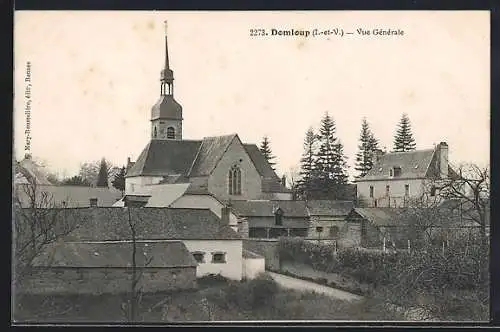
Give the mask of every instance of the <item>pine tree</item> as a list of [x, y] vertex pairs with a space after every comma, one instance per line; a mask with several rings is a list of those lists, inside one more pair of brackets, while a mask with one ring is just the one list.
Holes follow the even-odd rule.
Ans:
[[363, 118], [360, 136], [360, 145], [358, 145], [359, 152], [356, 155], [356, 163], [355, 170], [359, 172], [359, 177], [364, 176], [372, 168], [373, 164], [373, 154], [376, 149], [378, 149], [378, 140], [374, 136], [370, 129], [366, 118]]
[[394, 147], [393, 152], [403, 152], [415, 150], [416, 145], [411, 129], [411, 125], [410, 120], [407, 114], [403, 113], [402, 117], [398, 125], [398, 129], [394, 138]]
[[103, 158], [101, 161], [99, 170], [98, 175], [96, 187], [108, 187], [108, 170], [106, 160]]
[[112, 182], [113, 187], [119, 190], [123, 193], [125, 190], [125, 178], [126, 170], [124, 166], [120, 169], [120, 172], [116, 174]]
[[336, 131], [336, 126], [332, 117], [327, 112], [321, 122], [320, 132], [318, 138], [320, 145], [316, 158], [315, 167], [323, 186], [331, 187], [331, 184], [345, 184], [347, 181], [347, 168], [346, 157], [343, 152], [343, 146], [342, 144], [335, 135]]
[[272, 160], [276, 158], [275, 157], [272, 153], [270, 146], [270, 142], [268, 137], [266, 136], [264, 136], [260, 146], [260, 150], [274, 171], [275, 169], [276, 168], [273, 166], [277, 164]]
[[304, 151], [301, 158], [300, 163], [301, 163], [299, 175], [300, 175], [300, 179], [297, 184], [299, 195], [303, 198], [307, 198], [312, 188], [315, 175], [315, 157], [316, 153], [317, 137], [312, 127], [307, 130], [303, 145]]

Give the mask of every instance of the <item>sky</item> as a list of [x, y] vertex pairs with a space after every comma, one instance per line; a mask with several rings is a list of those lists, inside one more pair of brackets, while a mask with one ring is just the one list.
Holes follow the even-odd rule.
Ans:
[[[317, 129], [326, 111], [334, 118], [352, 176], [363, 116], [384, 148], [391, 151], [396, 127], [403, 112], [408, 113], [418, 149], [432, 148], [441, 141], [448, 142], [450, 163], [472, 162], [484, 165], [489, 164], [490, 124], [490, 32], [488, 11], [412, 11], [234, 12], [30, 11], [17, 11], [14, 16], [14, 154], [18, 161], [25, 155], [27, 126], [30, 132], [30, 154], [47, 164], [49, 169], [64, 176], [77, 174], [80, 163], [105, 158], [117, 165], [125, 165], [128, 156], [134, 161], [150, 139], [150, 111], [160, 94], [160, 74], [164, 61], [164, 21], [168, 20], [169, 59], [175, 78], [174, 98], [183, 106], [183, 138], [190, 139], [238, 133], [243, 142], [260, 144], [263, 136], [268, 136], [276, 159], [278, 176], [298, 168], [305, 134], [309, 127]], [[272, 29], [283, 30], [332, 31], [337, 28], [354, 34], [319, 36], [272, 36]], [[396, 36], [373, 35], [374, 29], [402, 30], [405, 34]], [[265, 29], [269, 36], [251, 36], [250, 29]], [[357, 29], [369, 30], [372, 34], [360, 36]], [[30, 65], [30, 82], [25, 80], [28, 61]], [[29, 126], [25, 109], [30, 102]], [[30, 94], [24, 94], [29, 83]]]

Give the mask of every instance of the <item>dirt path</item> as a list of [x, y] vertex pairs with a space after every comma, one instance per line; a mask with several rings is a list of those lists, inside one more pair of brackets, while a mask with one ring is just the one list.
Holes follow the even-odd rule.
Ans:
[[350, 301], [361, 300], [363, 297], [333, 288], [307, 281], [272, 272], [267, 272], [275, 281], [283, 287], [288, 288], [305, 291], [313, 291], [333, 297], [338, 299]]

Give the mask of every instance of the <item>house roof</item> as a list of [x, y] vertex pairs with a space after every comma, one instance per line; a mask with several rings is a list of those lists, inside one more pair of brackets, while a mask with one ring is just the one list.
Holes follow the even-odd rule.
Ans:
[[126, 175], [127, 177], [136, 176], [154, 176], [183, 175], [187, 175], [192, 162], [193, 161], [202, 141], [182, 140], [151, 140], [146, 146], [139, 156], [137, 160], [129, 170]]
[[435, 149], [427, 149], [425, 150], [420, 150], [405, 152], [398, 152], [388, 153], [380, 156], [378, 161], [374, 163], [373, 167], [368, 172], [364, 177], [357, 179], [357, 181], [389, 179], [390, 179], [390, 170], [394, 167], [401, 167], [401, 178], [425, 178], [435, 153]]
[[243, 258], [252, 259], [260, 258], [264, 258], [264, 257], [253, 252], [249, 251], [245, 249], [243, 249], [242, 254], [243, 254]]
[[151, 120], [160, 119], [165, 119], [182, 120], [182, 106], [174, 99], [172, 95], [162, 95], [159, 99], [151, 109]]
[[346, 201], [324, 200], [311, 200], [306, 202], [308, 211], [310, 215], [315, 216], [347, 216], [354, 206], [354, 203], [351, 201]]
[[[43, 267], [75, 267], [98, 268], [117, 268], [132, 267], [132, 262], [133, 242], [105, 243], [94, 243], [62, 242], [48, 245], [45, 249], [33, 262], [34, 266]], [[187, 267], [196, 267], [196, 262], [182, 241], [175, 241], [173, 242], [154, 242], [150, 243], [136, 242], [136, 266], [143, 267], [147, 263], [147, 267], [154, 268]]]
[[132, 221], [136, 224], [136, 239], [153, 240], [234, 240], [242, 238], [228, 225], [224, 225], [219, 217], [208, 209], [178, 208], [130, 208], [113, 207], [109, 208], [67, 209], [66, 217], [84, 221], [68, 236], [67, 241], [94, 241], [127, 240], [132, 238], [129, 222], [129, 210]]
[[210, 174], [217, 165], [219, 161], [227, 150], [229, 146], [238, 135], [235, 134], [221, 136], [209, 137], [204, 138], [199, 148], [195, 159], [189, 173], [189, 177], [201, 177], [210, 175]]
[[365, 219], [377, 226], [394, 226], [401, 225], [403, 220], [402, 215], [404, 212], [404, 208], [354, 208], [347, 217], [347, 220], [352, 220], [358, 217]]
[[277, 208], [281, 208], [284, 217], [308, 217], [308, 212], [304, 201], [283, 201], [261, 200], [251, 200], [247, 201], [231, 201], [230, 204], [235, 214], [244, 217], [273, 217]]
[[[98, 206], [106, 207], [110, 207], [120, 199], [122, 195], [120, 191], [115, 189], [95, 187], [77, 186], [38, 185], [36, 189], [38, 197], [46, 196], [48, 201], [47, 206], [40, 206], [44, 208], [57, 207], [66, 207], [70, 208], [81, 207], [90, 207], [90, 199], [97, 198], [97, 202]], [[27, 191], [29, 188], [24, 187], [28, 185], [18, 184], [15, 189], [15, 192], [21, 203], [21, 207], [28, 207], [32, 204]]]

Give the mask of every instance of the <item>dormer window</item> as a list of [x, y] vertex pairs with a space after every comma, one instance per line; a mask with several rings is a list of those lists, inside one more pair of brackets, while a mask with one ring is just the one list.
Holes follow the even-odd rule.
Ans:
[[394, 167], [393, 170], [393, 176], [396, 177], [400, 177], [402, 172], [401, 169], [401, 167]]
[[275, 225], [280, 226], [284, 225], [283, 224], [283, 219], [282, 221], [283, 216], [283, 212], [281, 208], [279, 208], [275, 211], [274, 216], [275, 214]]

